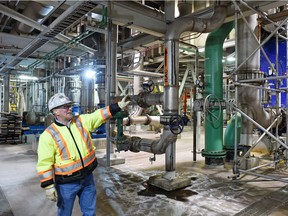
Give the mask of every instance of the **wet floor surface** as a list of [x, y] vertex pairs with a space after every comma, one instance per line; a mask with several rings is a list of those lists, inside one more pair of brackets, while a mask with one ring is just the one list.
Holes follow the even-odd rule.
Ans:
[[[151, 164], [148, 158], [154, 155], [144, 153], [120, 152], [115, 156], [125, 158], [126, 163], [107, 168], [99, 165], [94, 172], [97, 189], [97, 216], [193, 216], [202, 215], [213, 216], [246, 215], [241, 213], [249, 212], [265, 205], [266, 209], [263, 214], [249, 214], [253, 215], [288, 215], [288, 205], [284, 199], [275, 199], [287, 194], [286, 183], [271, 181], [263, 181], [257, 177], [243, 176], [239, 182], [233, 182], [227, 177], [232, 175], [231, 164], [225, 164], [225, 168], [209, 169], [204, 166], [203, 158], [199, 155], [196, 162], [192, 162], [191, 141], [183, 135], [181, 140], [177, 141], [176, 168], [177, 174], [191, 179], [191, 185], [175, 191], [168, 192], [147, 184], [149, 177], [164, 173], [165, 155], [156, 156], [156, 161]], [[10, 215], [19, 216], [55, 216], [57, 211], [55, 203], [48, 201], [45, 197], [45, 192], [40, 187], [35, 167], [37, 160], [37, 156], [31, 149], [31, 145], [21, 144], [19, 145], [0, 145], [0, 177], [0, 186], [2, 190], [2, 199], [0, 199], [0, 205], [3, 206], [3, 199], [6, 203], [6, 207], [10, 209]], [[81, 216], [77, 200], [73, 212], [73, 216]], [[98, 158], [102, 157], [105, 151], [98, 149], [97, 154]], [[285, 176], [288, 172], [282, 169], [281, 175]], [[267, 204], [267, 197], [274, 201]]]
[[160, 216], [164, 215], [170, 216], [219, 215], [234, 215], [268, 194], [276, 188], [269, 188], [256, 187], [252, 185], [227, 181], [220, 178], [212, 178], [202, 173], [182, 172], [181, 174], [191, 178], [192, 185], [185, 188], [169, 192], [163, 190], [147, 184], [147, 179], [152, 175], [159, 174], [154, 171], [132, 173], [134, 172], [125, 173], [114, 168], [107, 169], [99, 167], [97, 171], [100, 175], [105, 176], [105, 181], [101, 178], [97, 180], [98, 194], [98, 213], [101, 215], [123, 215], [140, 216], [144, 215], [155, 216]]

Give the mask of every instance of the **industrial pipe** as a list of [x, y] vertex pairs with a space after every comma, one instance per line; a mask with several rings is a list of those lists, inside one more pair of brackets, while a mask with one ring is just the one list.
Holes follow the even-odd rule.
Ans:
[[[37, 21], [35, 22], [41, 23], [42, 19], [48, 15], [53, 9], [53, 6], [43, 5], [41, 3], [34, 1], [30, 1], [25, 8], [21, 14], [31, 19]], [[28, 34], [32, 32], [34, 28], [21, 22], [17, 21], [15, 27], [12, 31], [15, 31], [19, 34]]]
[[[141, 92], [137, 95], [129, 95], [130, 101], [130, 105], [138, 104], [139, 106], [143, 108], [147, 108], [147, 107], [155, 105], [159, 105], [163, 104], [163, 93], [156, 93], [152, 94], [147, 92]], [[114, 97], [113, 101], [119, 101], [124, 97], [122, 96], [116, 96], [118, 97]]]
[[[164, 116], [178, 115], [178, 109], [179, 101], [178, 97], [179, 83], [179, 69], [178, 65], [179, 61], [179, 39], [181, 34], [186, 31], [197, 32], [209, 32], [220, 27], [224, 21], [226, 16], [226, 6], [219, 5], [215, 7], [213, 16], [209, 18], [197, 18], [192, 14], [176, 19], [168, 28], [165, 37], [165, 53], [164, 76]], [[131, 138], [131, 151], [144, 151], [156, 154], [161, 154], [166, 153], [166, 171], [175, 171], [175, 144], [177, 136], [170, 131], [169, 125], [165, 125], [160, 140], [156, 140], [142, 139], [138, 137]]]
[[160, 123], [160, 116], [153, 116], [145, 115], [147, 116], [142, 116], [128, 117], [123, 119], [123, 125], [127, 126], [132, 125], [140, 124], [149, 125], [156, 127], [161, 127], [162, 125]]
[[154, 139], [148, 139], [137, 137], [131, 137], [130, 142], [131, 140], [130, 151], [135, 152], [143, 151], [155, 154], [161, 154], [165, 153], [168, 146], [176, 142], [177, 136], [176, 136], [170, 132], [169, 126], [164, 126], [164, 129], [160, 139], [156, 140], [158, 139], [152, 140]]
[[[234, 22], [224, 23], [219, 29], [211, 33], [210, 33], [206, 41], [205, 48], [205, 59], [206, 57], [205, 66], [205, 92], [207, 98], [210, 94], [212, 99], [223, 100], [223, 68], [222, 64], [223, 48], [223, 44], [225, 39], [230, 32], [234, 26]], [[223, 115], [221, 107], [215, 107], [212, 107], [206, 116], [205, 121], [205, 148], [202, 152], [202, 154], [205, 158], [205, 165], [224, 165], [224, 160], [226, 153], [223, 149]], [[220, 118], [217, 119], [213, 116], [217, 116]]]
[[219, 5], [214, 8], [214, 12], [212, 16], [211, 17], [206, 19], [204, 18], [197, 18], [194, 14], [190, 14], [179, 18], [174, 21], [168, 28], [165, 37], [166, 40], [179, 40], [180, 35], [184, 32], [186, 31], [203, 33], [207, 33], [212, 31], [220, 27], [223, 23], [226, 17], [226, 6], [224, 5]]
[[[253, 29], [255, 33], [258, 27], [257, 18], [257, 14], [248, 17], [246, 22], [240, 19], [237, 26], [237, 38], [238, 38], [236, 46], [238, 47], [237, 52], [237, 59], [238, 65], [240, 65], [238, 73], [238, 79], [244, 81], [248, 79], [252, 79], [263, 78], [263, 72], [260, 71], [260, 52], [258, 48], [259, 43], [256, 39], [251, 33], [249, 29]], [[239, 86], [238, 89], [238, 102], [239, 108], [245, 112], [249, 116], [256, 121], [265, 128], [267, 128], [275, 118], [276, 114], [271, 110], [267, 111], [262, 107], [259, 89], [255, 91], [255, 88], [247, 87], [248, 86], [243, 87]], [[240, 145], [246, 146], [250, 146], [253, 142], [253, 130], [255, 127], [248, 118], [242, 118], [241, 125]], [[256, 86], [260, 86], [262, 82], [256, 81], [253, 83], [249, 83]], [[259, 51], [255, 52], [256, 48]]]

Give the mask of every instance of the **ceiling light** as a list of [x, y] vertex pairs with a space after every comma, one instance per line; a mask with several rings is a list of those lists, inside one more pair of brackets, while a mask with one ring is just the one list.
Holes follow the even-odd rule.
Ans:
[[84, 74], [86, 78], [93, 78], [95, 76], [96, 72], [96, 71], [92, 69], [88, 69], [84, 72], [86, 73]]
[[227, 56], [227, 61], [231, 62], [234, 61], [235, 61], [235, 57], [231, 56], [229, 56], [228, 58]]
[[25, 75], [21, 75], [17, 78], [24, 80], [38, 80], [38, 77]]

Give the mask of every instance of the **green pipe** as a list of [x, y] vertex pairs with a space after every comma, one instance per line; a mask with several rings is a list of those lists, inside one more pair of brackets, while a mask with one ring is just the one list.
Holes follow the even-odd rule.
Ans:
[[[231, 119], [228, 123], [224, 134], [224, 149], [228, 151], [234, 151], [235, 135], [235, 115], [233, 115]], [[237, 113], [237, 145], [240, 141], [240, 137], [241, 125], [241, 114], [239, 113]]]
[[[207, 38], [205, 46], [205, 91], [204, 96], [208, 97], [209, 101], [216, 102], [223, 101], [223, 68], [222, 64], [223, 50], [223, 44], [225, 39], [234, 27], [234, 22], [230, 22], [224, 24], [218, 29], [210, 33]], [[223, 148], [223, 114], [222, 109], [218, 106], [213, 106], [206, 112], [205, 121], [205, 147], [201, 155], [205, 157], [205, 165], [224, 165], [224, 158], [226, 157], [226, 153]]]

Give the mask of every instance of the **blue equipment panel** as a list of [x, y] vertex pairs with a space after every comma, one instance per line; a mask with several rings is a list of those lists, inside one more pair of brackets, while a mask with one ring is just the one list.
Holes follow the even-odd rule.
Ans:
[[[286, 72], [287, 64], [286, 60], [287, 56], [287, 43], [285, 40], [279, 39], [278, 42], [278, 76], [282, 76], [287, 75], [287, 70]], [[276, 69], [276, 38], [272, 37], [263, 47], [272, 64], [273, 64], [275, 69]], [[266, 77], [272, 77], [276, 74], [272, 74], [271, 71], [270, 66], [268, 62], [262, 52], [261, 51], [260, 58], [260, 69], [263, 73], [264, 72]], [[283, 92], [280, 95], [279, 101], [280, 101], [279, 107], [285, 108], [286, 106], [286, 94], [287, 93]], [[283, 88], [287, 87], [287, 83], [286, 79], [282, 79], [279, 81], [278, 79], [278, 88]], [[271, 97], [271, 103], [264, 106], [275, 107], [276, 105], [276, 96], [274, 93]], [[270, 80], [268, 81], [270, 88], [275, 88], [275, 86], [277, 81], [275, 80]]]

